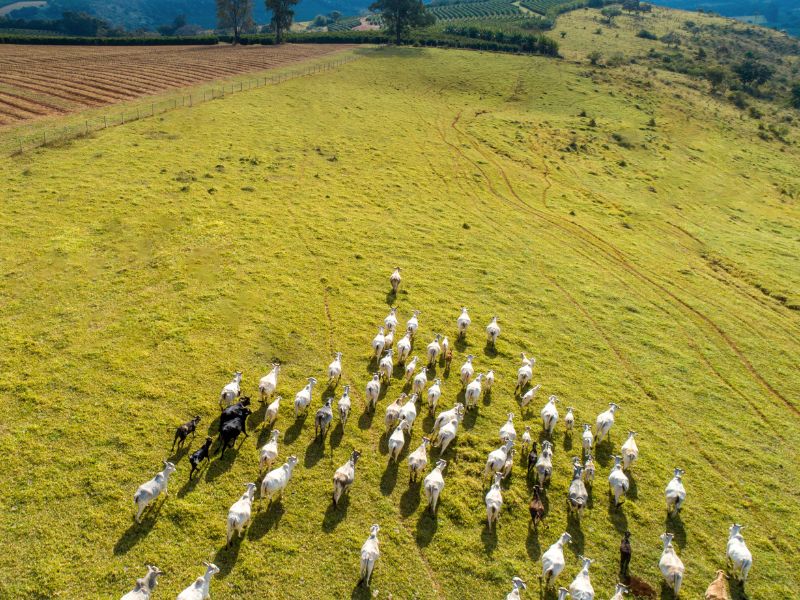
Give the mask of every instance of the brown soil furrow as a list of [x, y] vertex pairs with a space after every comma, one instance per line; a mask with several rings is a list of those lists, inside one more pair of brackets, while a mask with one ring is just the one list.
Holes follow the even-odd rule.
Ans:
[[62, 113], [69, 112], [65, 108], [47, 102], [38, 98], [39, 97], [22, 96], [17, 92], [13, 92], [2, 90], [0, 93], [5, 96], [16, 99], [35, 106], [40, 106], [48, 112], [55, 113]]
[[21, 83], [17, 81], [9, 82], [2, 76], [0, 76], [0, 82], [7, 83], [12, 83], [16, 88], [25, 89], [57, 98], [80, 104], [84, 106], [98, 106], [104, 104], [104, 102], [82, 95], [78, 95], [68, 91], [58, 89], [48, 88], [42, 85], [29, 82]]
[[48, 114], [47, 110], [43, 107], [39, 108], [31, 105], [30, 103], [21, 101], [13, 96], [10, 96], [0, 91], [0, 104], [31, 115], [42, 116]]
[[27, 77], [23, 77], [19, 75], [4, 74], [1, 76], [7, 80], [11, 79], [19, 81], [23, 83], [32, 82], [38, 85], [56, 89], [75, 94], [90, 100], [99, 101], [109, 103], [117, 101], [116, 98], [110, 97], [91, 89], [86, 89], [76, 82], [72, 82], [55, 77], [46, 78], [37, 74], [32, 74]]

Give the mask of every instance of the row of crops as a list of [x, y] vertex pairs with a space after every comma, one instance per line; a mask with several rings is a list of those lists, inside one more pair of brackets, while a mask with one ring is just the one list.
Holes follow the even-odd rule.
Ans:
[[557, 6], [565, 4], [564, 0], [520, 0], [520, 5], [525, 8], [544, 15]]
[[434, 15], [437, 20], [448, 20], [500, 16], [508, 16], [519, 15], [521, 12], [518, 6], [514, 5], [508, 0], [488, 0], [483, 2], [470, 2], [461, 4], [457, 4], [436, 6], [429, 6], [427, 11]]
[[331, 32], [343, 31], [347, 31], [352, 29], [360, 25], [360, 17], [348, 17], [340, 19], [338, 22], [328, 24], [327, 29]]

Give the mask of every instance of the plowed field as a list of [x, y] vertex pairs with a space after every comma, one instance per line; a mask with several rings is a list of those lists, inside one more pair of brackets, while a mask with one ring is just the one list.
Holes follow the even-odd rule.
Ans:
[[14, 124], [48, 115], [64, 114], [125, 101], [175, 88], [238, 75], [280, 67], [337, 52], [347, 47], [343, 45], [311, 45], [289, 44], [278, 47], [268, 46], [189, 46], [111, 47], [0, 45], [0, 127]]

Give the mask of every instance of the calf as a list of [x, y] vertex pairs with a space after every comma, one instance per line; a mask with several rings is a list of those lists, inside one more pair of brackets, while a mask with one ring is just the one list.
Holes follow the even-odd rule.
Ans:
[[533, 489], [534, 496], [529, 505], [529, 510], [534, 529], [538, 529], [538, 524], [544, 521], [545, 511], [544, 505], [540, 497], [542, 490], [541, 486], [537, 485]]
[[724, 571], [718, 569], [716, 577], [708, 587], [704, 595], [705, 600], [729, 600], [726, 580], [727, 576]]
[[185, 440], [189, 434], [192, 434], [192, 439], [194, 439], [196, 428], [202, 418], [196, 415], [193, 419], [177, 427], [171, 451], [174, 451], [176, 443], [177, 442], [179, 450], [181, 448]]
[[205, 459], [207, 463], [210, 462], [209, 451], [213, 441], [211, 437], [207, 437], [204, 443], [200, 448], [190, 455], [189, 460], [191, 466], [190, 479], [192, 478], [194, 471], [198, 469], [198, 465]]
[[244, 434], [245, 438], [249, 437], [246, 431], [246, 418], [252, 413], [249, 408], [244, 408], [241, 416], [226, 422], [221, 428], [219, 438], [221, 442], [216, 452], [222, 451], [221, 458], [224, 458], [224, 453], [227, 448], [233, 447], [240, 434]]
[[538, 459], [537, 442], [532, 442], [530, 453], [528, 455], [528, 459], [527, 472], [529, 476], [533, 470], [534, 471], [535, 466]]

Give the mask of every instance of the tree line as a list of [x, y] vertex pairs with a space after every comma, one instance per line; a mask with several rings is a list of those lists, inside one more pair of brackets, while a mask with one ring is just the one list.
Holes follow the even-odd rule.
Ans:
[[[435, 22], [435, 17], [427, 11], [421, 0], [375, 0], [368, 8], [381, 14], [385, 29], [394, 39], [395, 43], [399, 44], [412, 28], [430, 25]], [[253, 8], [253, 0], [216, 0], [219, 28], [231, 30], [235, 44], [239, 43], [244, 33], [252, 30], [255, 25], [252, 14]], [[275, 33], [275, 43], [282, 43], [285, 32], [289, 31], [294, 17], [294, 7], [300, 0], [265, 0], [266, 9], [271, 12], [270, 29]]]

